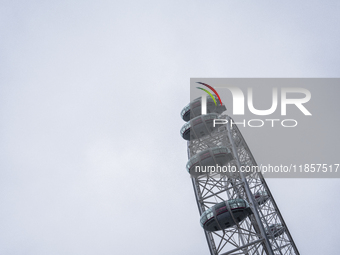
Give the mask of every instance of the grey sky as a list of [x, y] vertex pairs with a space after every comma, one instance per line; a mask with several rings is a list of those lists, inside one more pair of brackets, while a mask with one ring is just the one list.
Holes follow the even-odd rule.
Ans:
[[[60, 1], [56, 2], [34, 1], [1, 1], [0, 8], [0, 240], [0, 254], [68, 255], [117, 254], [146, 254], [206, 255], [208, 250], [204, 235], [199, 223], [199, 217], [189, 176], [186, 171], [186, 142], [178, 135], [183, 122], [180, 118], [180, 111], [189, 101], [189, 77], [339, 77], [339, 1], [274, 2], [270, 1], [225, 1]], [[338, 254], [340, 250], [336, 245], [339, 222], [337, 218], [339, 186], [339, 179], [269, 179], [268, 183], [301, 254]], [[249, 136], [245, 136], [258, 161], [258, 156]]]

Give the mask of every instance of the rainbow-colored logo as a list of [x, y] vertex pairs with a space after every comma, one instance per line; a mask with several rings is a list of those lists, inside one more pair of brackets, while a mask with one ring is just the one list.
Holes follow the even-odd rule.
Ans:
[[[217, 97], [218, 97], [220, 104], [221, 106], [222, 104], [222, 103], [219, 95], [215, 89], [211, 86], [207, 84], [200, 82], [196, 82], [207, 87], [212, 90]], [[207, 90], [203, 88], [199, 87], [197, 87], [197, 88], [202, 90], [206, 92], [213, 100], [216, 106], [217, 106], [217, 103], [214, 96]]]

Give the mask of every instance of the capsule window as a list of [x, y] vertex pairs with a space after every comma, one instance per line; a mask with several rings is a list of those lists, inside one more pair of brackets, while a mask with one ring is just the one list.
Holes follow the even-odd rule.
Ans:
[[195, 125], [202, 123], [202, 122], [201, 118], [198, 118], [192, 121], [194, 126]]
[[232, 200], [228, 202], [230, 206], [231, 209], [233, 209], [241, 207], [246, 207], [246, 202], [242, 199], [234, 199], [236, 200]]
[[211, 151], [213, 151], [213, 153], [217, 153], [221, 151], [220, 150], [219, 148], [215, 148]]
[[203, 115], [204, 120], [209, 120], [215, 117], [213, 116], [215, 115], [208, 114], [210, 115]]
[[200, 99], [199, 101], [193, 102], [192, 105], [193, 108], [200, 106], [201, 104]]
[[200, 157], [201, 160], [205, 159], [209, 157], [210, 157], [210, 152], [209, 152], [202, 154]]
[[184, 107], [181, 113], [182, 117], [186, 111], [187, 112], [190, 108], [190, 104], [188, 104], [188, 105]]
[[213, 217], [213, 212], [212, 211], [207, 214], [207, 219], [209, 219]]
[[220, 214], [224, 212], [227, 212], [227, 207], [225, 206], [223, 207], [222, 207], [218, 209], [216, 209], [216, 215]]
[[215, 149], [214, 152], [214, 153], [218, 154], [216, 153], [221, 153], [221, 149], [217, 148], [219, 149]]
[[195, 167], [200, 165], [197, 163], [193, 164], [189, 167], [188, 171], [189, 170], [191, 170], [191, 168], [194, 172], [194, 169], [197, 168]]
[[211, 120], [209, 119], [215, 119], [215, 116], [213, 115], [209, 115], [207, 119]]
[[188, 169], [192, 167], [191, 166], [199, 162], [199, 158], [198, 160], [197, 156], [193, 156], [195, 157], [191, 158], [187, 164], [187, 167]]
[[185, 131], [186, 130], [190, 128], [190, 123], [185, 123], [181, 130], [182, 135]]
[[235, 203], [231, 203], [230, 206], [231, 209], [237, 208], [236, 204]]

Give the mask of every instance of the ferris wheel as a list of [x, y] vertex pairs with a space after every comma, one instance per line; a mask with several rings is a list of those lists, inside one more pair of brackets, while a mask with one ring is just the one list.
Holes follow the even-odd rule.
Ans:
[[[211, 255], [243, 254], [252, 255], [272, 254], [282, 255], [299, 254], [298, 250], [270, 191], [260, 171], [244, 171], [248, 169], [256, 169], [257, 164], [241, 133], [235, 124], [231, 125], [232, 118], [225, 114], [226, 108], [219, 99], [215, 96], [202, 100], [198, 98], [190, 102], [181, 112], [181, 117], [186, 122], [180, 130], [181, 137], [187, 141], [188, 162], [186, 168], [191, 177], [194, 192], [200, 215], [200, 223], [204, 231]], [[226, 125], [214, 125], [217, 119], [225, 119]]]

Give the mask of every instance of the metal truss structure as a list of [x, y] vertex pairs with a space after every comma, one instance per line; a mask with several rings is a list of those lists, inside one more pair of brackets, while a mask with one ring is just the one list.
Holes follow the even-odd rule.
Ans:
[[[192, 177], [192, 182], [200, 215], [206, 210], [216, 204], [227, 200], [240, 198], [247, 201], [253, 213], [234, 226], [226, 229], [211, 232], [205, 231], [206, 237], [211, 255], [244, 254], [249, 255], [276, 254], [278, 255], [299, 254], [282, 216], [266, 183], [261, 173], [257, 171], [249, 173], [238, 171], [235, 175], [217, 173]], [[257, 166], [256, 162], [241, 133], [235, 124], [231, 125], [231, 118], [226, 115], [220, 115], [218, 119], [228, 119], [228, 124], [222, 125], [216, 130], [206, 136], [188, 141], [187, 149], [189, 158], [196, 154], [209, 148], [217, 147], [221, 146], [229, 148], [232, 153], [234, 159], [229, 162], [228, 166], [235, 166], [238, 170], [243, 166]], [[256, 194], [266, 194], [263, 200], [256, 198]]]

